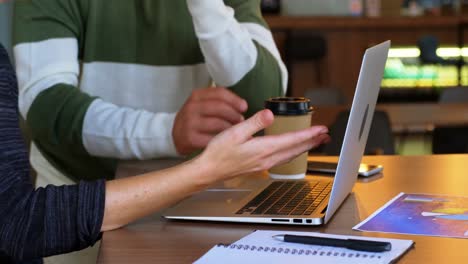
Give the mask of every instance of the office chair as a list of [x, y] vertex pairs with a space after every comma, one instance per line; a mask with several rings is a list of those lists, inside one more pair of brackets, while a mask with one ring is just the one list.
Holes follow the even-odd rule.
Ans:
[[418, 47], [420, 50], [420, 56], [419, 58], [422, 64], [428, 64], [451, 65], [459, 65], [460, 60], [456, 59], [445, 59], [437, 55], [437, 49], [439, 46], [439, 42], [436, 36], [430, 35], [426, 35], [418, 39]]
[[[435, 127], [433, 132], [432, 143], [432, 152], [435, 154], [462, 153], [468, 153], [468, 126], [443, 126]], [[468, 88], [459, 87], [457, 88], [447, 88], [443, 90], [439, 99], [439, 103], [459, 103], [468, 102]]]
[[[390, 120], [386, 112], [382, 111], [376, 110], [374, 114], [368, 138], [364, 154], [367, 155], [391, 155], [395, 154], [395, 149], [393, 133], [392, 132]], [[339, 155], [340, 153], [349, 116], [349, 111], [342, 111], [337, 117], [330, 129], [331, 142], [323, 146], [323, 153], [327, 155]]]
[[[322, 81], [322, 74], [321, 70], [320, 63], [325, 56], [327, 52], [327, 43], [325, 38], [320, 34], [315, 32], [305, 31], [293, 31], [288, 34], [285, 46], [285, 62], [289, 72], [289, 74], [293, 79], [293, 69], [294, 63], [299, 62], [308, 62], [312, 61], [314, 64], [314, 74], [319, 85], [323, 85]], [[289, 86], [288, 92], [289, 94], [291, 90]], [[291, 80], [288, 85], [291, 86]]]
[[459, 86], [461, 82], [461, 70], [464, 63], [463, 58], [455, 59], [445, 59], [437, 55], [437, 49], [439, 46], [439, 42], [436, 36], [430, 35], [426, 35], [418, 39], [418, 47], [420, 51], [420, 57], [419, 57], [421, 64], [438, 65], [450, 65], [457, 66], [459, 76], [458, 81]]
[[454, 88], [445, 88], [441, 93], [439, 99], [439, 103], [459, 103], [468, 102], [468, 88], [466, 87], [456, 87]]

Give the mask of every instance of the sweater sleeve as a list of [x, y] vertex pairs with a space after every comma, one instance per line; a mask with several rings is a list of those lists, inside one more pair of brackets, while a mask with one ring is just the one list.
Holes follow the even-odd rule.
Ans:
[[196, 33], [209, 71], [216, 84], [228, 87], [242, 97], [247, 100], [249, 107], [248, 116], [263, 108], [264, 100], [270, 97], [279, 96], [285, 93], [287, 85], [288, 73], [275, 44], [273, 37], [261, 15], [260, 6], [260, 0], [186, 0], [192, 17]]
[[105, 202], [105, 181], [87, 182], [82, 182], [76, 185], [59, 187], [51, 186], [34, 190], [29, 177], [29, 166], [27, 154], [18, 124], [17, 94], [16, 79], [5, 51], [0, 45], [0, 207], [0, 261], [3, 255], [14, 261], [26, 261], [82, 249], [94, 244], [101, 236], [101, 228], [103, 219]]

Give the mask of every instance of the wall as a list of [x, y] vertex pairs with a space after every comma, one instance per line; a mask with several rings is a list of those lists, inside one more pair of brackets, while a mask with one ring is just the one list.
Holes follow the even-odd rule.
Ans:
[[13, 2], [8, 2], [6, 3], [0, 3], [0, 43], [5, 47], [6, 47], [11, 56], [12, 53], [11, 44], [11, 34], [12, 18]]
[[400, 11], [403, 0], [381, 0], [381, 10], [382, 16], [389, 17], [393, 17], [398, 16], [400, 15]]

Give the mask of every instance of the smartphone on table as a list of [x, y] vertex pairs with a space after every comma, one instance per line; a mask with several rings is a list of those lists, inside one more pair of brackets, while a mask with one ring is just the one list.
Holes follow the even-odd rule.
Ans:
[[[308, 164], [307, 171], [311, 173], [323, 173], [332, 174], [336, 173], [337, 163], [333, 162], [311, 161], [309, 159]], [[381, 165], [376, 165], [361, 163], [360, 166], [359, 170], [358, 175], [362, 177], [368, 177], [379, 173], [383, 171], [383, 166]]]

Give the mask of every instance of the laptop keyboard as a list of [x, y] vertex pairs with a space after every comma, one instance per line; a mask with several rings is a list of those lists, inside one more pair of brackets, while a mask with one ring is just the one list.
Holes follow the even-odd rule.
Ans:
[[239, 210], [236, 214], [240, 214], [249, 213], [253, 215], [269, 214], [274, 215], [311, 215], [318, 206], [327, 196], [331, 192], [332, 184], [328, 181], [276, 181], [271, 183], [271, 184]]

